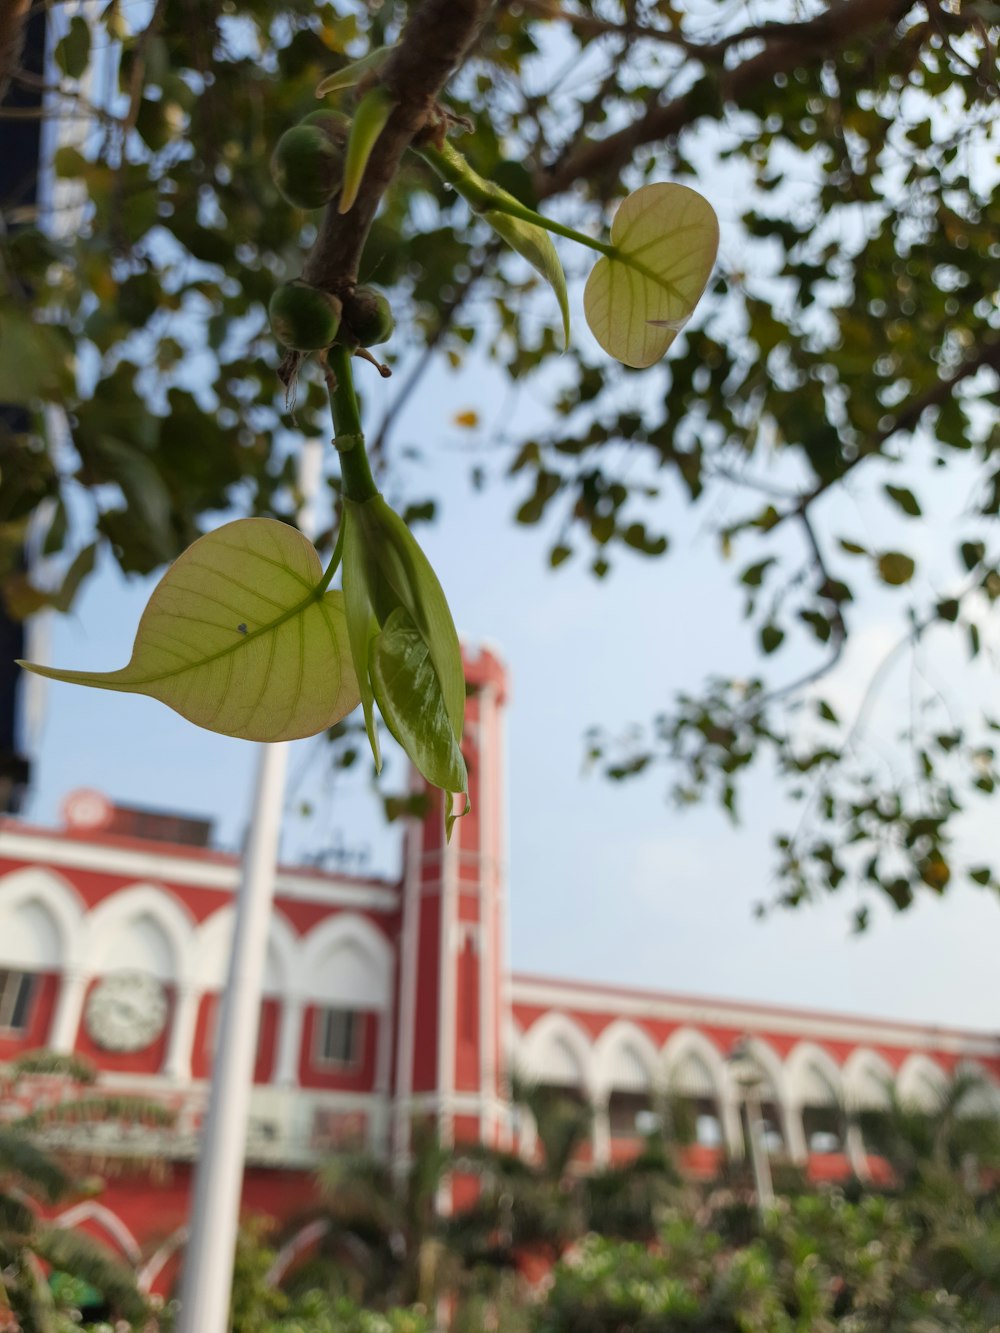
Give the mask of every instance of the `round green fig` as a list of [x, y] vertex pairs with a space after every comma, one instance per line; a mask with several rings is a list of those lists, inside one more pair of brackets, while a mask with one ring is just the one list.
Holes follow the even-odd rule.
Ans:
[[328, 108], [311, 112], [299, 122], [300, 126], [315, 126], [320, 128], [331, 142], [341, 147], [345, 145], [349, 135], [351, 121], [350, 117], [339, 111]]
[[339, 190], [343, 168], [343, 152], [321, 125], [300, 124], [285, 132], [278, 141], [271, 159], [272, 176], [279, 191], [287, 202], [299, 208], [312, 209], [323, 207]]
[[344, 335], [349, 335], [361, 346], [367, 347], [387, 341], [394, 331], [394, 320], [390, 305], [384, 294], [369, 285], [362, 284], [357, 286], [344, 299], [342, 331]]
[[304, 352], [317, 351], [327, 347], [336, 339], [340, 326], [342, 306], [339, 299], [299, 280], [280, 286], [274, 293], [269, 304], [269, 315], [272, 331], [280, 343], [293, 350]]

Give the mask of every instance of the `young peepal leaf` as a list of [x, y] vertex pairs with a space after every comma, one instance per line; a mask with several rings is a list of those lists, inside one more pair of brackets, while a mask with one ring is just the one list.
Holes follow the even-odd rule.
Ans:
[[21, 662], [26, 668], [51, 679], [117, 691], [144, 694], [159, 700], [197, 725], [227, 735], [255, 741], [280, 741], [313, 735], [333, 725], [358, 705], [359, 691], [352, 664], [342, 594], [318, 591], [323, 569], [313, 545], [296, 529], [271, 519], [253, 518], [234, 521], [198, 539], [170, 566], [155, 589], [140, 621], [129, 665], [111, 672], [62, 670]]
[[450, 724], [438, 676], [433, 666], [428, 646], [407, 612], [398, 606], [390, 615], [381, 631], [370, 643], [370, 673], [375, 696], [386, 725], [426, 779], [446, 792], [465, 792], [468, 785], [467, 770], [458, 740]]
[[450, 793], [467, 793], [467, 776], [459, 747], [464, 723], [465, 681], [459, 641], [443, 590], [429, 562], [403, 521], [379, 495], [363, 502], [344, 500], [345, 533], [343, 577], [349, 639], [376, 766], [381, 765], [372, 707], [377, 702], [387, 724], [425, 779]]
[[516, 209], [520, 205], [513, 195], [481, 177], [451, 144], [444, 140], [440, 148], [425, 144], [414, 148], [489, 224], [507, 244], [527, 260], [550, 285], [557, 299], [563, 320], [564, 344], [568, 347], [570, 326], [569, 307], [566, 279], [558, 253], [549, 233], [541, 226], [510, 214], [496, 204], [512, 203]]
[[375, 85], [365, 94], [358, 104], [351, 122], [348, 140], [345, 151], [343, 177], [338, 206], [339, 214], [346, 214], [355, 202], [369, 157], [397, 102], [385, 86]]
[[370, 644], [379, 632], [379, 624], [372, 607], [369, 586], [377, 576], [377, 569], [365, 546], [361, 525], [351, 519], [351, 502], [344, 500], [344, 535], [342, 576], [348, 637], [369, 741], [377, 773], [381, 772], [382, 760], [378, 732], [374, 715], [374, 695], [369, 674]]
[[625, 364], [637, 368], [648, 367], [661, 358], [692, 313], [705, 288], [717, 255], [719, 236], [718, 220], [710, 204], [697, 192], [683, 185], [658, 183], [641, 187], [622, 203], [611, 226], [611, 241], [615, 254], [599, 259], [585, 287], [584, 304], [588, 325], [605, 351]]
[[541, 227], [496, 209], [488, 209], [481, 215], [507, 244], [523, 257], [549, 284], [556, 296], [562, 317], [565, 349], [569, 344], [570, 322], [568, 296], [565, 275], [555, 246], [548, 232]]
[[315, 91], [316, 98], [321, 98], [332, 93], [345, 90], [357, 86], [368, 73], [378, 72], [395, 46], [379, 46], [370, 51], [367, 55], [347, 65], [327, 76], [320, 82]]

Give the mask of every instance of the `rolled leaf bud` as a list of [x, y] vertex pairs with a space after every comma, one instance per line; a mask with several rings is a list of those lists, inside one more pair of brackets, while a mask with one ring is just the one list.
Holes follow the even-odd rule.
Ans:
[[[425, 779], [448, 793], [465, 795], [467, 810], [468, 776], [461, 748], [465, 701], [465, 682], [459, 641], [445, 596], [428, 560], [402, 520], [379, 495], [362, 502], [345, 499], [343, 585], [349, 639], [369, 736], [377, 767], [381, 762], [372, 708], [376, 702], [387, 726]], [[449, 833], [455, 814], [446, 817]]]
[[367, 347], [388, 341], [394, 329], [394, 319], [390, 305], [385, 295], [373, 287], [363, 284], [355, 287], [352, 292], [344, 297], [341, 337], [351, 337], [361, 346]]
[[271, 159], [272, 176], [279, 191], [288, 203], [303, 209], [316, 209], [324, 206], [339, 190], [343, 172], [343, 152], [321, 125], [301, 124], [287, 131], [279, 139]]
[[279, 342], [290, 349], [303, 352], [318, 351], [327, 347], [337, 338], [341, 316], [341, 303], [338, 298], [300, 281], [295, 281], [277, 288], [269, 304], [269, 315], [272, 332]]

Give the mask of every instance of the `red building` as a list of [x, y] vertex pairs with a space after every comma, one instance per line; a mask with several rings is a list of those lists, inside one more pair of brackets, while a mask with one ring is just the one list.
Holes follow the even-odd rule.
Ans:
[[[534, 1152], [533, 1129], [505, 1099], [507, 1069], [586, 1098], [596, 1109], [589, 1159], [599, 1166], [635, 1151], [663, 1093], [690, 1101], [698, 1133], [686, 1159], [691, 1172], [709, 1173], [724, 1153], [743, 1154], [742, 1089], [727, 1058], [739, 1043], [750, 1056], [771, 1147], [819, 1178], [871, 1171], [858, 1129], [844, 1130], [841, 1108], [878, 1108], [893, 1084], [905, 1099], [930, 1107], [958, 1068], [976, 1070], [985, 1080], [980, 1102], [1000, 1112], [1000, 1038], [987, 1034], [509, 974], [505, 953], [507, 902], [503, 723], [507, 679], [498, 658], [484, 650], [466, 663], [471, 686], [466, 734], [473, 809], [445, 843], [439, 798], [408, 831], [401, 877], [388, 882], [285, 866], [278, 875], [260, 1025], [243, 1202], [251, 1210], [286, 1216], [311, 1198], [313, 1166], [336, 1149], [365, 1145], [379, 1154], [405, 1153], [413, 1116], [435, 1116], [445, 1141], [482, 1140]], [[0, 826], [0, 1060], [39, 1046], [82, 1053], [99, 1065], [102, 1089], [153, 1096], [177, 1111], [174, 1127], [70, 1126], [63, 1141], [104, 1159], [109, 1184], [100, 1198], [68, 1209], [64, 1221], [96, 1230], [140, 1266], [147, 1286], [165, 1285], [183, 1236], [200, 1124], [206, 1107], [216, 1016], [231, 940], [238, 861], [207, 847], [208, 824], [113, 806], [97, 793], [75, 793], [67, 802], [64, 829], [40, 829], [7, 819]], [[62, 1095], [58, 1083], [36, 1078], [24, 1092], [31, 1101]]]

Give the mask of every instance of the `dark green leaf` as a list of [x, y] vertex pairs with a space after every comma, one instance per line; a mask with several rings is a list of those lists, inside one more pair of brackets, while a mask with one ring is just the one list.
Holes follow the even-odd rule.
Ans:
[[889, 497], [906, 515], [916, 517], [922, 514], [921, 508], [916, 498], [911, 490], [901, 487], [897, 487], [887, 483], [884, 489]]
[[915, 560], [901, 552], [886, 552], [879, 556], [877, 566], [879, 575], [883, 582], [891, 586], [902, 586], [911, 580], [915, 571]]
[[54, 54], [56, 62], [65, 74], [72, 79], [79, 79], [86, 69], [90, 57], [91, 41], [90, 29], [86, 19], [80, 15], [74, 15], [65, 34], [56, 45]]

